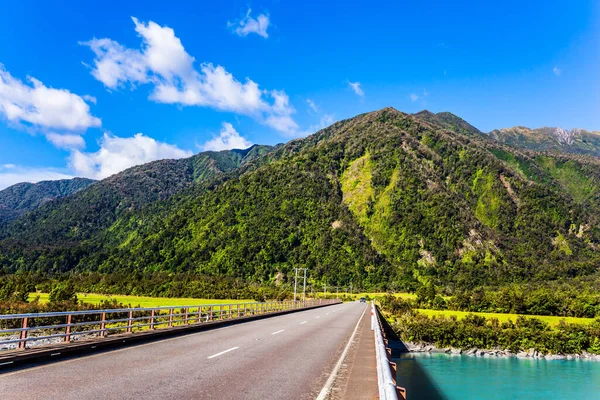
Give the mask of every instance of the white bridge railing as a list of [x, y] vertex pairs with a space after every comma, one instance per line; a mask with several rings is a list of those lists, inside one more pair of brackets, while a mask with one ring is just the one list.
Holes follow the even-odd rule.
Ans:
[[377, 373], [379, 393], [380, 400], [396, 400], [401, 399], [406, 400], [406, 390], [396, 385], [395, 373], [396, 369], [395, 363], [390, 362], [391, 351], [387, 346], [387, 341], [384, 337], [378, 312], [373, 301], [371, 307], [371, 327], [374, 332], [376, 352], [377, 369]]
[[102, 337], [116, 333], [132, 333], [141, 331], [163, 329], [262, 314], [266, 314], [336, 303], [340, 300], [324, 299], [315, 300], [240, 303], [230, 304], [212, 304], [142, 308], [111, 309], [0, 315], [0, 348], [7, 348], [11, 345], [23, 349], [33, 346], [41, 346], [85, 338]]

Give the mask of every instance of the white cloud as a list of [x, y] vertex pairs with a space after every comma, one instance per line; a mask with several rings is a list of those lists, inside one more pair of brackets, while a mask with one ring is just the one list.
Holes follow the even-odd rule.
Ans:
[[89, 95], [85, 95], [81, 96], [84, 100], [90, 103], [97, 104], [97, 100], [96, 97]]
[[65, 89], [56, 89], [45, 86], [42, 82], [32, 77], [28, 77], [29, 85], [15, 78], [5, 69], [4, 65], [0, 64], [0, 115], [4, 116], [10, 123], [31, 125], [37, 128], [66, 130], [71, 131], [84, 131], [91, 127], [97, 127], [101, 125], [100, 119], [91, 115], [89, 106], [83, 97], [76, 95]]
[[102, 179], [122, 171], [133, 166], [161, 159], [175, 159], [192, 156], [192, 152], [180, 149], [176, 146], [156, 141], [156, 140], [140, 133], [128, 138], [123, 138], [105, 133], [100, 144], [100, 149], [96, 152], [83, 152], [79, 150], [73, 150], [70, 159], [70, 167], [79, 175], [96, 179]]
[[176, 146], [160, 142], [154, 139], [139, 133], [131, 137], [123, 138], [105, 133], [100, 142], [100, 149], [96, 152], [85, 152], [77, 148], [85, 145], [82, 136], [50, 133], [46, 135], [50, 141], [58, 147], [68, 148], [71, 152], [69, 159], [69, 165], [70, 173], [64, 172], [60, 169], [28, 167], [11, 164], [0, 165], [0, 189], [21, 182], [36, 182], [44, 180], [70, 179], [77, 175], [95, 179], [102, 179], [134, 166], [162, 159], [175, 159], [193, 156], [191, 151], [182, 150]]
[[254, 144], [240, 135], [230, 123], [223, 123], [219, 135], [208, 141], [201, 146], [202, 151], [217, 151], [235, 149], [246, 149]]
[[232, 28], [233, 32], [240, 36], [246, 36], [252, 33], [254, 33], [264, 38], [268, 38], [267, 30], [270, 23], [269, 14], [259, 14], [257, 18], [255, 19], [250, 16], [251, 12], [251, 9], [248, 9], [246, 16], [242, 19], [238, 21], [234, 22], [227, 22], [227, 27]]
[[82, 136], [74, 134], [59, 134], [54, 132], [46, 134], [46, 137], [52, 144], [58, 148], [70, 149], [77, 148], [81, 148], [85, 147], [85, 142]]
[[95, 67], [92, 71], [92, 75], [98, 80], [102, 82], [108, 88], [114, 89], [128, 82], [136, 82], [143, 83], [147, 82], [147, 67], [143, 55], [137, 50], [126, 49], [118, 43], [109, 39], [94, 39], [87, 42], [81, 42], [78, 44], [88, 46], [96, 54]]
[[560, 76], [562, 72], [562, 70], [555, 66], [553, 69], [553, 73], [557, 76]]
[[267, 116], [265, 123], [280, 132], [288, 136], [295, 136], [300, 128], [291, 116], [296, 111], [289, 103], [289, 98], [285, 92], [274, 90], [270, 92], [270, 97], [273, 98], [272, 111], [271, 115]]
[[110, 39], [94, 39], [80, 44], [90, 47], [96, 56], [92, 70], [92, 75], [110, 89], [141, 84], [149, 84], [154, 86], [149, 99], [161, 103], [210, 107], [223, 111], [229, 111], [250, 116], [267, 125], [271, 126], [285, 134], [292, 135], [299, 128], [292, 117], [296, 110], [289, 104], [289, 97], [282, 91], [260, 89], [258, 84], [247, 77], [243, 82], [237, 79], [223, 67], [207, 62], [200, 64], [199, 69], [194, 68], [195, 59], [188, 54], [173, 29], [151, 22], [145, 23], [133, 18], [136, 31], [142, 39], [141, 49], [129, 49]]
[[52, 168], [45, 168], [25, 167], [12, 164], [7, 164], [0, 166], [0, 190], [18, 183], [25, 182], [30, 182], [34, 183], [47, 180], [71, 179], [73, 176]]
[[359, 82], [353, 82], [347, 81], [348, 84], [355, 94], [361, 97], [365, 96], [364, 95], [364, 92], [362, 88], [360, 87], [361, 83]]
[[410, 102], [415, 102], [420, 99], [423, 100], [429, 95], [429, 93], [425, 88], [422, 93], [422, 95], [419, 95], [415, 93], [411, 93], [408, 98], [412, 101]]
[[335, 122], [334, 116], [331, 114], [325, 114], [321, 116], [319, 123], [315, 125], [311, 125], [309, 129], [309, 134], [313, 133], [317, 131], [325, 128], [331, 125]]
[[306, 99], [307, 103], [310, 109], [316, 113], [320, 112], [317, 106], [314, 102], [314, 101], [310, 99]]

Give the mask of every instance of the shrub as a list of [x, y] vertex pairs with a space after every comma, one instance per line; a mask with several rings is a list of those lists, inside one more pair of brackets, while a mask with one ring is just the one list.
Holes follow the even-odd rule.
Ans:
[[76, 303], [77, 299], [74, 286], [70, 283], [58, 283], [52, 290], [49, 295], [49, 301], [53, 303], [68, 301]]

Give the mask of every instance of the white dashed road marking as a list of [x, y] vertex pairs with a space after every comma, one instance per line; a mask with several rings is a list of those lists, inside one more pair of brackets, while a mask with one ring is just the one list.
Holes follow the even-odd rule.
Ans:
[[219, 356], [234, 350], [239, 348], [239, 346], [238, 346], [231, 348], [227, 350], [221, 352], [208, 357], [207, 358], [207, 359], [211, 359]]

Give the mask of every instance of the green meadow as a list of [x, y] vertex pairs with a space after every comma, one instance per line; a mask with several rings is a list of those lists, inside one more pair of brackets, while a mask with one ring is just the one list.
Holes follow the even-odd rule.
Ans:
[[[225, 299], [225, 300], [190, 298], [169, 298], [142, 296], [120, 295], [110, 295], [90, 293], [77, 293], [78, 300], [88, 303], [97, 304], [105, 300], [111, 301], [114, 300], [125, 305], [145, 307], [176, 306], [192, 306], [210, 304], [228, 304], [247, 303], [254, 302], [254, 300], [235, 300]], [[32, 301], [39, 295], [39, 302], [48, 302], [49, 293], [31, 293], [28, 300]]]
[[[466, 315], [471, 314], [482, 316], [488, 319], [495, 318], [502, 322], [506, 322], [510, 320], [515, 321], [519, 315], [515, 314], [494, 313], [474, 312], [455, 311], [447, 310], [440, 310], [418, 309], [419, 312], [428, 316], [435, 316], [442, 315], [448, 317], [453, 315], [460, 319], [464, 318]], [[568, 323], [588, 324], [594, 321], [594, 318], [585, 318], [567, 317], [553, 316], [531, 315], [525, 315], [525, 317], [536, 318], [552, 326], [558, 325], [561, 320], [563, 320]]]
[[[354, 299], [358, 299], [362, 297], [373, 299], [387, 295], [389, 293], [383, 292], [373, 292], [369, 293], [365, 292], [358, 293], [354, 293], [351, 295], [348, 293], [339, 291], [338, 294], [341, 297], [345, 296], [350, 297]], [[406, 293], [394, 293], [393, 296], [398, 298], [414, 300], [417, 297], [416, 294]], [[327, 296], [329, 297], [336, 294], [335, 290], [333, 291], [328, 291]], [[316, 292], [317, 297], [324, 297], [324, 292]]]

